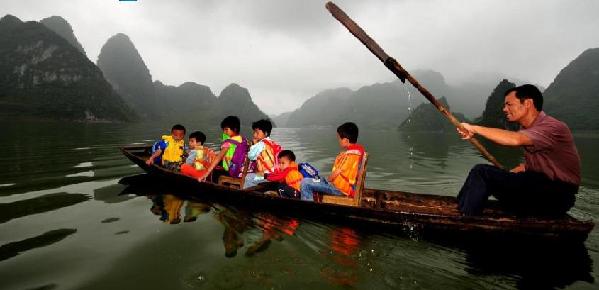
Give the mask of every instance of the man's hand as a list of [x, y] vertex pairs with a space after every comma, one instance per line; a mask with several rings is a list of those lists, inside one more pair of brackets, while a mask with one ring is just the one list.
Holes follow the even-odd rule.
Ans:
[[525, 170], [525, 165], [526, 164], [522, 163], [510, 170], [510, 172], [515, 173], [525, 172], [526, 168]]
[[463, 129], [458, 127], [457, 130], [460, 135], [462, 139], [466, 140], [470, 139], [476, 134], [475, 129], [476, 126], [472, 125], [468, 123], [461, 123], [461, 125], [463, 128]]
[[150, 166], [153, 164], [154, 160], [155, 159], [151, 157], [147, 159], [146, 162], [147, 165]]

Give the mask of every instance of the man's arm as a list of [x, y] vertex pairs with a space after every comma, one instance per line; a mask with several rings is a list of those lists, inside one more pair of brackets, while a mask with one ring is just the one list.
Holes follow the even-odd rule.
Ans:
[[492, 128], [468, 124], [469, 123], [461, 123], [465, 130], [465, 131], [458, 129], [458, 133], [461, 135], [462, 139], [470, 139], [476, 134], [480, 135], [498, 144], [508, 146], [520, 146], [533, 145], [532, 140], [526, 135], [522, 133], [505, 130], [496, 128]]

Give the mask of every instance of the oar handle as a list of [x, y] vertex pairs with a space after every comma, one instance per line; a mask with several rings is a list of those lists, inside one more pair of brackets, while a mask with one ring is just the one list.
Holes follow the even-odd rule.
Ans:
[[[407, 80], [430, 102], [455, 126], [461, 130], [465, 130], [458, 119], [442, 104], [423, 86], [401, 66], [397, 60], [391, 57], [356, 23], [342, 10], [338, 6], [331, 2], [326, 2], [326, 8], [341, 24], [347, 28], [349, 32], [357, 38], [390, 70], [403, 82]], [[476, 138], [470, 138], [469, 141], [489, 162], [500, 168], [505, 168], [488, 151]]]

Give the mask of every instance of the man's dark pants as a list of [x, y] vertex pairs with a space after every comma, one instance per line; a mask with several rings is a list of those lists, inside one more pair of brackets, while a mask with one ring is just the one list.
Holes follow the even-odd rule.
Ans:
[[513, 173], [487, 164], [478, 164], [472, 168], [458, 196], [458, 207], [461, 213], [468, 216], [481, 215], [488, 197], [492, 195], [498, 199], [503, 208], [515, 214], [526, 215], [559, 216], [565, 214], [574, 204], [578, 186], [573, 184], [550, 179], [541, 173], [527, 171], [519, 173]]

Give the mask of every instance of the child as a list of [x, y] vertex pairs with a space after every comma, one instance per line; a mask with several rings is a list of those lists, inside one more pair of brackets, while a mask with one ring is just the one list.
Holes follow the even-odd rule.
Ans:
[[[204, 173], [198, 177], [198, 181], [203, 181], [208, 175], [214, 171], [213, 175], [213, 181], [217, 181], [219, 176], [225, 174], [236, 177], [241, 173], [241, 167], [247, 153], [247, 145], [243, 137], [239, 134], [240, 130], [240, 119], [236, 116], [227, 116], [220, 124], [222, 131], [223, 129], [222, 138], [223, 142], [219, 153], [210, 164]], [[223, 168], [215, 169], [220, 161]]]
[[296, 158], [293, 152], [289, 150], [284, 150], [279, 153], [278, 158], [279, 171], [272, 173], [265, 173], [264, 176], [269, 181], [284, 183], [279, 188], [279, 196], [291, 198], [300, 198], [300, 185], [304, 176], [298, 171], [298, 166], [295, 162]]
[[302, 200], [313, 201], [313, 192], [321, 192], [325, 194], [333, 195], [353, 197], [358, 172], [362, 157], [364, 153], [364, 149], [362, 145], [357, 144], [358, 133], [358, 129], [357, 125], [351, 122], [347, 122], [337, 128], [337, 136], [340, 147], [346, 150], [339, 154], [336, 158], [332, 169], [332, 173], [327, 180], [323, 179], [305, 178], [301, 184], [301, 196]]
[[172, 127], [170, 135], [163, 135], [161, 141], [156, 142], [152, 147], [153, 153], [146, 162], [147, 165], [157, 164], [162, 166], [167, 169], [177, 171], [182, 163], [184, 151], [184, 139], [186, 130], [184, 126], [177, 124]]
[[203, 174], [209, 165], [209, 161], [213, 156], [214, 154], [211, 149], [204, 147], [203, 145], [206, 139], [205, 134], [199, 131], [195, 131], [189, 135], [189, 153], [185, 163], [181, 165], [181, 173], [187, 176], [189, 176], [197, 179]]
[[252, 187], [264, 181], [264, 174], [274, 173], [277, 169], [277, 156], [282, 149], [280, 145], [269, 138], [272, 130], [272, 124], [270, 120], [262, 119], [252, 124], [253, 134], [253, 145], [249, 148], [248, 157], [255, 171], [254, 173], [248, 173], [244, 184], [244, 188]]

